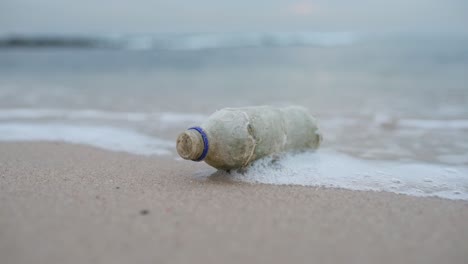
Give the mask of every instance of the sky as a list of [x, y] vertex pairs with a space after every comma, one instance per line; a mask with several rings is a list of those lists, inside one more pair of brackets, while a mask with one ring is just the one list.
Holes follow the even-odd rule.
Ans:
[[16, 33], [21, 34], [124, 34], [183, 32], [247, 32], [342, 31], [365, 32], [454, 32], [468, 33], [468, 1], [464, 0], [347, 0], [262, 0], [239, 0], [235, 1], [201, 0], [194, 1], [184, 0], [21, 0], [0, 0], [0, 34]]

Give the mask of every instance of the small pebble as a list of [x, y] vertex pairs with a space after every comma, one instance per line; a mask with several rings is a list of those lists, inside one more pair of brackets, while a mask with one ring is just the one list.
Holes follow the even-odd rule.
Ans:
[[143, 209], [145, 210], [141, 210], [140, 213], [141, 215], [145, 215], [149, 214], [149, 210]]

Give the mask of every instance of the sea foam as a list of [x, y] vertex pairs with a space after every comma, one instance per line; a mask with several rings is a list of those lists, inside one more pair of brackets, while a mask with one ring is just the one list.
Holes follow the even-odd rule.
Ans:
[[44, 119], [75, 120], [90, 120], [113, 121], [140, 122], [155, 121], [164, 126], [177, 125], [193, 122], [202, 122], [208, 117], [202, 114], [188, 113], [166, 112], [153, 113], [149, 112], [132, 112], [110, 111], [91, 109], [82, 109], [78, 110], [46, 108], [40, 109], [16, 108], [10, 109], [0, 109], [0, 121], [5, 120], [20, 120], [29, 119], [33, 120]]
[[[435, 196], [443, 198], [468, 200], [468, 167], [459, 162], [451, 165], [446, 165], [454, 162], [436, 163], [426, 163], [418, 161], [376, 160], [357, 158], [326, 147], [314, 152], [295, 154], [285, 154], [277, 160], [267, 157], [256, 162], [246, 170], [239, 172], [216, 172], [215, 175], [238, 181], [282, 185], [318, 186], [356, 190], [386, 191], [416, 196]], [[179, 113], [167, 112], [157, 113], [135, 112], [113, 112], [101, 110], [33, 109], [21, 109], [0, 109], [0, 141], [57, 141], [88, 145], [112, 151], [120, 151], [142, 155], [174, 155], [175, 142], [161, 138], [156, 135], [148, 135], [131, 128], [134, 122], [153, 123], [157, 126], [169, 128], [182, 128], [192, 123], [199, 123], [206, 119], [206, 115], [194, 113]], [[375, 126], [390, 122], [397, 128], [409, 128], [418, 130], [435, 129], [461, 130], [467, 128], [467, 120], [462, 119], [454, 120], [400, 119], [396, 121], [390, 118], [373, 120]], [[352, 125], [360, 120], [352, 118], [322, 120], [321, 125], [325, 131], [331, 132], [345, 125]], [[120, 126], [103, 125], [107, 121], [119, 121]], [[202, 171], [203, 177], [213, 174], [213, 170]], [[461, 155], [453, 155], [446, 158], [452, 161]]]
[[384, 191], [417, 196], [432, 196], [450, 199], [457, 199], [468, 200], [468, 168], [464, 166], [446, 166], [416, 162], [406, 163], [399, 161], [387, 161], [367, 160], [355, 158], [348, 155], [327, 149], [314, 152], [309, 152], [297, 154], [286, 154], [276, 160], [269, 157], [259, 160], [246, 169], [229, 173], [218, 171], [211, 175], [217, 177], [229, 177], [233, 180], [254, 183], [261, 183], [279, 185], [319, 186], [324, 187], [366, 191]]
[[0, 123], [0, 141], [55, 141], [89, 145], [100, 148], [113, 151], [119, 151], [137, 154], [148, 155], [168, 155], [175, 146], [174, 142], [143, 134], [130, 130], [116, 127], [104, 126], [78, 125], [73, 125], [58, 123], [43, 123], [39, 124], [31, 123], [8, 122], [6, 123]]

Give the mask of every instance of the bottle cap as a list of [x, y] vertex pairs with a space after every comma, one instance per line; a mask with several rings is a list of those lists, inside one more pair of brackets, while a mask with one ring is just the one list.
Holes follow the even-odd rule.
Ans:
[[192, 127], [180, 134], [177, 139], [177, 151], [180, 156], [185, 159], [196, 161], [200, 161], [204, 159], [208, 152], [208, 139], [205, 132], [199, 127]]

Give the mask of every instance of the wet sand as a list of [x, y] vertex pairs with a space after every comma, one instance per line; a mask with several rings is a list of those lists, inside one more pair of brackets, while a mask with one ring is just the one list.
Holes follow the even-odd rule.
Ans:
[[177, 160], [167, 157], [147, 157], [106, 151], [84, 146], [61, 143], [0, 143], [0, 254], [2, 263], [245, 263], [287, 263], [292, 262], [313, 263], [465, 263], [468, 258], [468, 202], [429, 198], [414, 197], [389, 193], [366, 192], [294, 186], [278, 186], [232, 182], [224, 178], [200, 177], [200, 171], [206, 171], [207, 165]]

